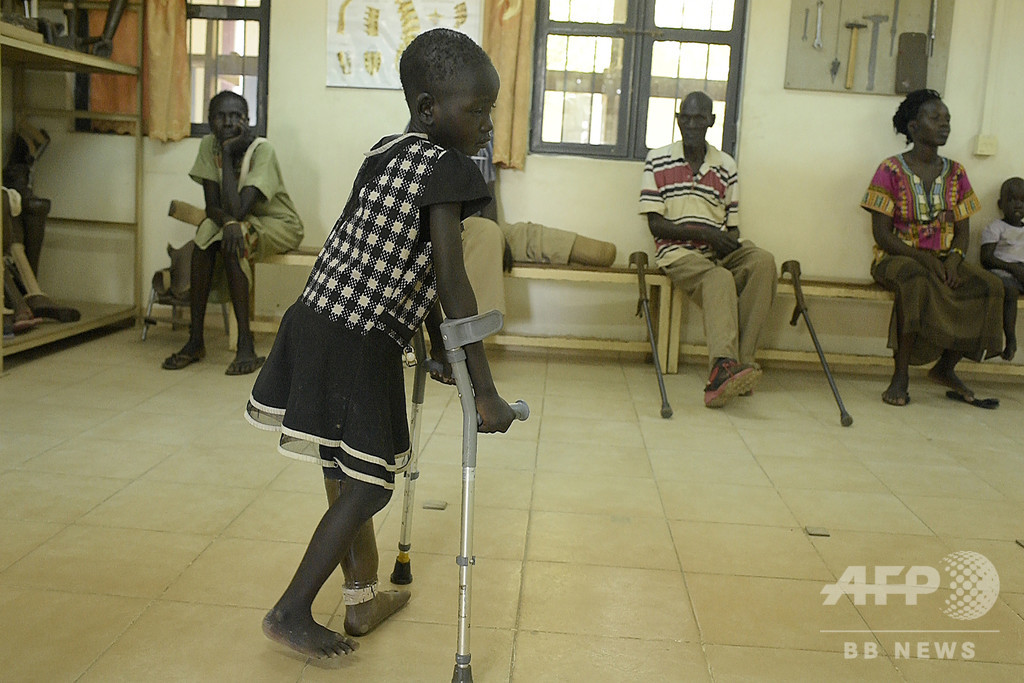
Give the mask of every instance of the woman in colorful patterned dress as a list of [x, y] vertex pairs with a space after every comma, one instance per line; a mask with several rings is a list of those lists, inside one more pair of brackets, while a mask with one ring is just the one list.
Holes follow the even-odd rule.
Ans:
[[978, 399], [955, 373], [955, 365], [964, 357], [978, 361], [1000, 354], [1002, 341], [1001, 321], [1002, 291], [998, 278], [963, 259], [969, 243], [969, 219], [981, 206], [960, 163], [938, 155], [938, 148], [945, 144], [950, 133], [950, 114], [938, 93], [929, 89], [910, 92], [893, 117], [895, 131], [905, 135], [912, 148], [880, 163], [861, 205], [871, 213], [875, 246], [871, 274], [878, 283], [896, 294], [887, 344], [894, 351], [894, 374], [881, 399], [889, 405], [903, 406], [910, 402], [908, 366], [935, 362], [927, 377], [947, 387], [947, 397], [982, 407], [995, 408], [997, 399]]

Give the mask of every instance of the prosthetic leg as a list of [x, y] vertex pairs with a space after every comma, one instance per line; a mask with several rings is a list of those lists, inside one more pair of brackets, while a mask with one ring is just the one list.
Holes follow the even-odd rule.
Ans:
[[25, 302], [20, 290], [15, 283], [13, 276], [9, 268], [4, 268], [4, 301], [10, 305], [10, 314], [5, 306], [5, 320], [10, 315], [10, 333], [17, 334], [32, 329], [42, 322], [42, 318], [37, 318]]
[[[458, 645], [452, 683], [467, 683], [472, 681], [470, 646], [470, 620], [471, 568], [476, 559], [472, 554], [473, 512], [477, 441], [478, 416], [476, 412], [472, 383], [467, 366], [464, 346], [479, 341], [499, 331], [503, 322], [501, 314], [496, 310], [488, 313], [461, 319], [447, 320], [440, 325], [447, 355], [460, 397], [463, 413], [463, 459], [461, 532], [460, 552], [456, 559], [459, 569]], [[521, 400], [511, 405], [517, 419], [524, 420], [529, 416], [528, 406]]]
[[[407, 603], [410, 596], [409, 591], [377, 591], [377, 574], [379, 559], [372, 517], [359, 530], [351, 546], [340, 559], [339, 563], [345, 578], [343, 594], [346, 611], [344, 625], [345, 632], [351, 636], [363, 636], [370, 632]], [[340, 480], [324, 478], [328, 504], [332, 505], [340, 497], [341, 485]]]
[[[7, 268], [5, 272], [13, 272], [16, 280], [24, 294], [24, 300], [35, 317], [52, 319], [62, 322], [73, 322], [80, 319], [80, 313], [77, 309], [57, 305], [41, 290], [30, 262], [23, 242], [25, 233], [22, 222], [26, 207], [33, 206], [37, 211], [32, 220], [40, 220], [39, 210], [49, 211], [49, 200], [26, 201], [22, 195], [22, 211], [14, 211], [8, 192], [2, 192], [4, 256]], [[32, 226], [41, 232], [42, 226]], [[45, 220], [45, 212], [40, 217]]]

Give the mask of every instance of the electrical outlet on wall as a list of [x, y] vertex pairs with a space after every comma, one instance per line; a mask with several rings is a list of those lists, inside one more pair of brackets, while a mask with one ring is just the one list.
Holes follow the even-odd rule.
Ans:
[[980, 134], [976, 137], [975, 144], [974, 154], [978, 156], [991, 156], [997, 154], [998, 150], [998, 138], [994, 135], [982, 135]]

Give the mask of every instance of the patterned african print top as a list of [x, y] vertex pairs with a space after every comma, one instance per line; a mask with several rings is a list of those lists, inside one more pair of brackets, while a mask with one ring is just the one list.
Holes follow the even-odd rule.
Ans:
[[[942, 169], [930, 188], [925, 188], [920, 178], [910, 170], [901, 154], [884, 160], [876, 171], [861, 204], [864, 209], [893, 217], [894, 233], [907, 245], [917, 249], [945, 253], [950, 249], [954, 233], [954, 224], [980, 211], [980, 202], [970, 184], [965, 170], [958, 162], [942, 157]], [[876, 263], [884, 257], [885, 252], [875, 244], [874, 251]]]
[[476, 165], [460, 151], [441, 148], [419, 133], [384, 138], [369, 152], [359, 171], [345, 207], [318, 256], [300, 300], [320, 314], [359, 333], [378, 328], [404, 347], [436, 300], [436, 278], [433, 266], [429, 227], [430, 205], [459, 202], [463, 219], [479, 211], [492, 198]]
[[[670, 145], [651, 150], [646, 157], [639, 203], [640, 214], [655, 213], [674, 223], [694, 223], [722, 230], [739, 227], [738, 174], [736, 162], [731, 156], [708, 144], [704, 161], [696, 174], [685, 158], [682, 140]], [[655, 238], [657, 265], [664, 267], [692, 252], [696, 252], [714, 260], [716, 256], [714, 250], [703, 240], [674, 240]]]

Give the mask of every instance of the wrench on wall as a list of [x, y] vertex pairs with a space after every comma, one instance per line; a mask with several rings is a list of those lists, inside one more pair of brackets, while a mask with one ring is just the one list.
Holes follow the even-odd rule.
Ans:
[[823, 48], [822, 37], [822, 24], [824, 0], [818, 0], [817, 4], [816, 27], [816, 35], [812, 44], [813, 48], [819, 50]]

